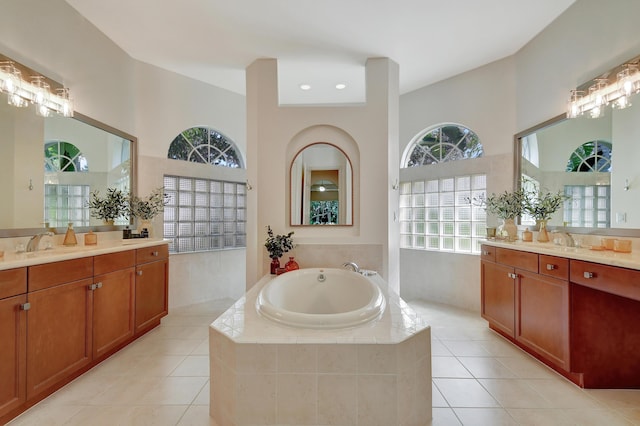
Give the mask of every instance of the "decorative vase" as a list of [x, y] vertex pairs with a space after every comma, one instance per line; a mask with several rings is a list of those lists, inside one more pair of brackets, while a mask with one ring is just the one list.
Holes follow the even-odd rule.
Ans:
[[153, 220], [147, 219], [139, 219], [138, 222], [138, 230], [137, 228], [138, 233], [142, 234], [142, 229], [147, 229], [149, 238], [153, 238], [152, 221]]
[[272, 258], [270, 265], [270, 272], [272, 275], [276, 275], [277, 273], [277, 269], [281, 268], [280, 267], [280, 262], [278, 258]]
[[298, 264], [294, 259], [294, 257], [289, 257], [289, 261], [285, 264], [285, 268], [287, 272], [299, 269], [299, 265]]
[[508, 238], [507, 236], [508, 241], [515, 241], [517, 238], [517, 227], [515, 224], [514, 218], [507, 218], [509, 219], [504, 219], [503, 229], [507, 234]]
[[537, 236], [537, 241], [540, 242], [548, 242], [549, 238], [547, 228], [547, 220], [541, 220], [538, 220], [539, 224], [539, 228]]

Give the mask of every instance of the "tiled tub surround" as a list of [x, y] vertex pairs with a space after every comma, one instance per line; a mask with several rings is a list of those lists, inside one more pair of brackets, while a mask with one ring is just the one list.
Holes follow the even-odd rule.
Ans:
[[267, 275], [211, 325], [209, 332], [211, 389], [210, 414], [218, 426], [267, 425], [429, 425], [431, 417], [431, 328], [396, 294], [387, 290], [386, 283], [378, 275], [371, 277], [383, 290], [387, 299], [387, 308], [379, 320], [359, 327], [334, 330], [314, 330], [284, 326], [262, 317], [256, 312], [255, 303], [260, 289], [273, 278]]

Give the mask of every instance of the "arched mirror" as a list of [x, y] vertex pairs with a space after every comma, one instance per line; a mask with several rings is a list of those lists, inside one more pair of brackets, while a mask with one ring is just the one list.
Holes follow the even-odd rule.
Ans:
[[353, 225], [353, 185], [352, 166], [346, 154], [340, 148], [328, 143], [318, 142], [307, 146], [297, 153], [292, 162], [290, 170], [290, 224], [294, 226], [317, 225]]

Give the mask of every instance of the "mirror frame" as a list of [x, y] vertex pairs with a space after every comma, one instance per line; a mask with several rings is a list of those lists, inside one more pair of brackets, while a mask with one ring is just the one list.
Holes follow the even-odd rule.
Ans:
[[[561, 122], [568, 119], [565, 112], [532, 127], [519, 132], [514, 137], [514, 167], [513, 186], [516, 190], [520, 189], [522, 157], [522, 138], [541, 129]], [[636, 228], [597, 228], [575, 227], [567, 227], [557, 226], [552, 229], [571, 233], [582, 234], [616, 236], [620, 236], [640, 238], [640, 229]], [[520, 224], [520, 217], [517, 222]]]
[[[68, 119], [75, 119], [81, 122], [117, 136], [131, 141], [131, 151], [130, 194], [137, 194], [137, 163], [138, 141], [136, 137], [106, 124], [75, 111], [73, 116]], [[12, 228], [10, 229], [0, 229], [0, 238], [5, 238], [31, 236], [43, 231], [44, 228]], [[95, 226], [74, 227], [75, 231], [81, 233], [87, 232], [91, 230], [99, 232], [120, 230], [125, 227], [121, 225], [101, 225]], [[66, 231], [66, 227], [58, 227], [54, 228], [49, 228], [57, 234], [64, 234]], [[130, 225], [133, 223], [130, 218]]]
[[[308, 227], [312, 228], [319, 227], [323, 228], [326, 227], [350, 227], [354, 226], [354, 173], [352, 161], [343, 149], [333, 143], [327, 142], [320, 141], [316, 142], [310, 143], [298, 150], [292, 159], [288, 170], [289, 176], [288, 182], [289, 186], [288, 212], [289, 220], [289, 226], [294, 227]], [[330, 225], [314, 224], [293, 224], [291, 215], [292, 207], [292, 195], [293, 188], [292, 181], [293, 177], [292, 170], [295, 161], [300, 154], [307, 148], [318, 144], [328, 145], [336, 149], [342, 153], [346, 159], [350, 169], [351, 175], [351, 179], [349, 191], [349, 195], [351, 206], [351, 211], [350, 224], [336, 224]]]

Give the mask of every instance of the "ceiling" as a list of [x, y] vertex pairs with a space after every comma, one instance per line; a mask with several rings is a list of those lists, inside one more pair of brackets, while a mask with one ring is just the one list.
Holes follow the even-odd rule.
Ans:
[[[572, 4], [574, 0], [254, 0], [108, 0], [65, 0], [133, 58], [241, 94], [245, 93], [245, 68], [258, 58], [278, 58], [280, 103], [317, 103], [358, 102], [364, 100], [364, 66], [367, 58], [387, 57], [399, 64], [400, 93], [405, 93], [514, 54]], [[298, 87], [303, 83], [311, 84], [311, 90], [303, 91]], [[348, 87], [337, 91], [334, 85], [341, 81]]]

